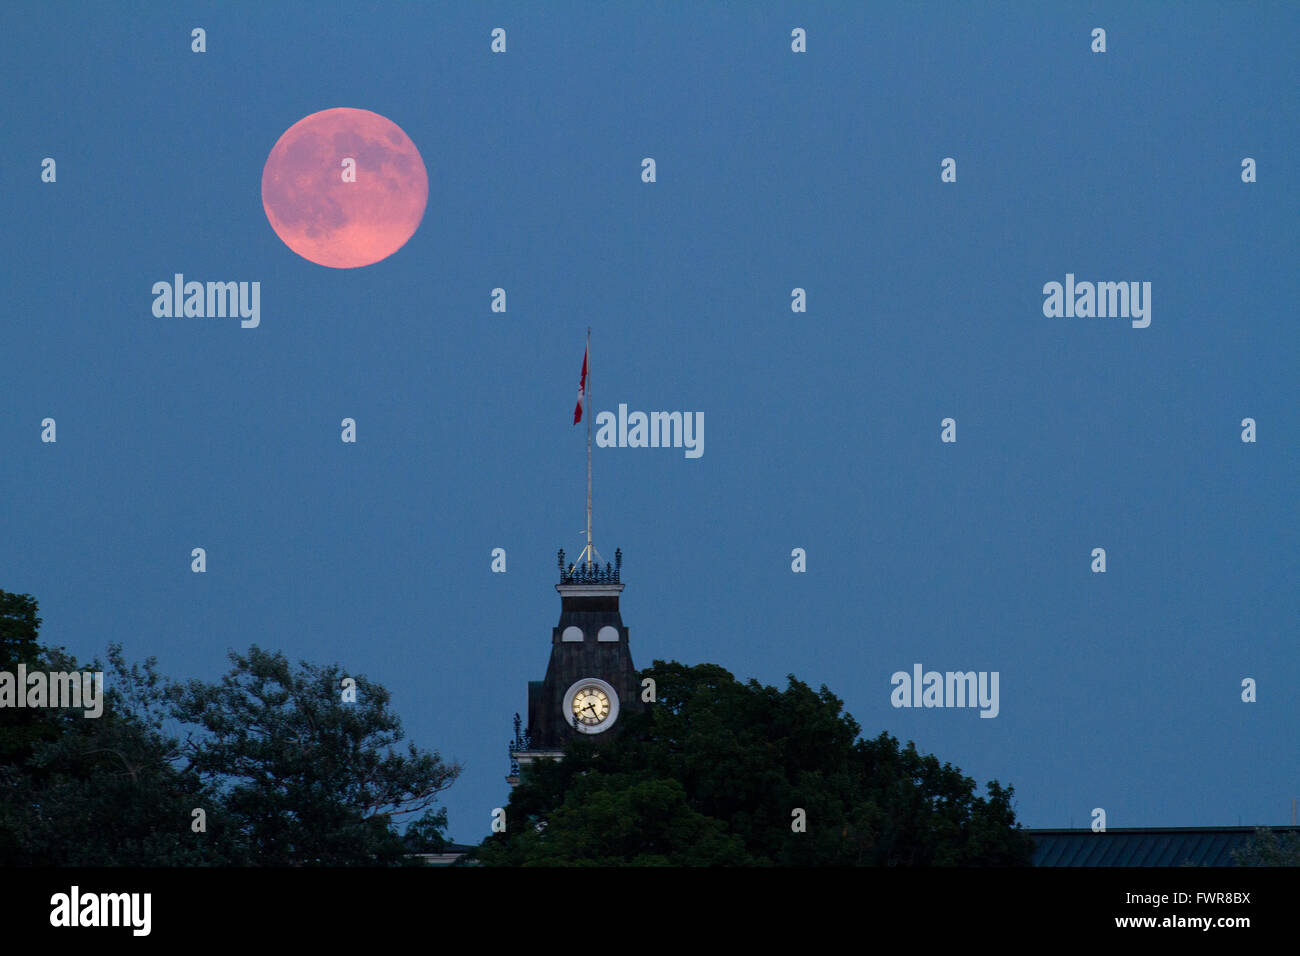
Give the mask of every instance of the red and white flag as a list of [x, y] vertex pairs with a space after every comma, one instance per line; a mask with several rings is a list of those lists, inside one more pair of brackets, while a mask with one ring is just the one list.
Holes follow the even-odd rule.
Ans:
[[584, 349], [584, 357], [579, 388], [577, 396], [577, 402], [574, 413], [573, 423], [576, 424], [580, 422], [583, 414], [583, 406], [588, 368], [588, 358], [587, 351]]

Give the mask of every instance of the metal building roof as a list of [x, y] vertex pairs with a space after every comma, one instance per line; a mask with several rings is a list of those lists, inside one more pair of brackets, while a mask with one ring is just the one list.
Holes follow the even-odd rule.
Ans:
[[[1150, 867], [1191, 865], [1202, 866], [1235, 866], [1231, 853], [1248, 842], [1257, 828], [1245, 827], [1191, 827], [1113, 828], [1100, 833], [1087, 829], [1025, 829], [1037, 844], [1032, 861], [1035, 866], [1100, 867]], [[1277, 835], [1297, 829], [1292, 827], [1270, 827]]]

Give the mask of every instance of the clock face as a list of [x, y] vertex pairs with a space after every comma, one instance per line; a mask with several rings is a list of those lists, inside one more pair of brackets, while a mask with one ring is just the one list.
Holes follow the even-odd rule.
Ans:
[[571, 705], [574, 716], [578, 721], [589, 726], [599, 725], [608, 717], [610, 710], [610, 700], [605, 691], [595, 685], [587, 685], [578, 689]]
[[564, 705], [565, 720], [582, 734], [600, 734], [610, 729], [619, 717], [619, 697], [612, 685], [597, 677], [585, 677], [574, 683], [565, 694]]

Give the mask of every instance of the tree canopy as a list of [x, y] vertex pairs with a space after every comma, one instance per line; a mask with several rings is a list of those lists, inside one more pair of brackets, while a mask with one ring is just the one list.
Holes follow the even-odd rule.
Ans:
[[1293, 830], [1284, 831], [1280, 836], [1269, 828], [1259, 826], [1245, 844], [1231, 854], [1234, 864], [1241, 866], [1300, 866], [1300, 834]]
[[322, 667], [304, 662], [294, 669], [284, 656], [252, 647], [247, 655], [230, 654], [234, 667], [219, 685], [192, 681], [171, 691], [175, 716], [205, 732], [183, 748], [191, 768], [220, 791], [222, 809], [240, 836], [235, 852], [241, 862], [264, 865], [377, 863], [402, 864], [407, 846], [392, 826], [395, 818], [431, 809], [438, 794], [453, 782], [461, 770], [409, 742], [404, 753], [396, 747], [403, 738], [399, 718], [388, 709], [389, 692], [362, 676], [355, 677], [355, 702], [342, 702], [343, 673], [338, 666]]
[[529, 765], [506, 807], [507, 831], [487, 838], [475, 854], [484, 865], [638, 865], [650, 863], [693, 865], [1028, 865], [1033, 843], [1014, 820], [1013, 789], [991, 780], [983, 796], [960, 770], [886, 734], [862, 740], [859, 726], [825, 686], [816, 692], [791, 675], [784, 691], [752, 681], [741, 683], [720, 666], [657, 662], [641, 675], [655, 680], [656, 700], [643, 714], [629, 714], [620, 736], [603, 747], [581, 738], [571, 742], [562, 761]]
[[[97, 718], [51, 707], [5, 710], [0, 740], [0, 865], [367, 865], [412, 863], [409, 852], [439, 847], [446, 825], [445, 809], [435, 809], [436, 796], [455, 781], [461, 768], [407, 742], [384, 687], [354, 674], [355, 700], [344, 700], [341, 668], [305, 663], [291, 666], [284, 656], [254, 647], [245, 654], [230, 653], [232, 669], [217, 682], [171, 682], [158, 673], [156, 660], [128, 666], [118, 645], [109, 647], [108, 662], [81, 667], [64, 651], [39, 646], [36, 600], [0, 591], [0, 670], [13, 671], [18, 663], [50, 671], [105, 671], [103, 715]], [[398, 822], [422, 812], [404, 837], [396, 831]]]

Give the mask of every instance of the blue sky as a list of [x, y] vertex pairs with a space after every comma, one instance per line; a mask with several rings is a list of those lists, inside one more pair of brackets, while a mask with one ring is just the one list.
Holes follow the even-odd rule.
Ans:
[[[1282, 824], [1300, 788], [1297, 568], [1296, 233], [1300, 8], [1292, 4], [480, 4], [271, 4], [255, 6], [7, 4], [0, 18], [5, 114], [3, 388], [0, 392], [0, 587], [39, 597], [46, 639], [90, 659], [115, 640], [173, 677], [215, 678], [250, 643], [361, 672], [387, 686], [411, 740], [466, 765], [446, 799], [454, 838], [477, 843], [507, 796], [507, 741], [530, 680], [543, 677], [557, 613], [555, 550], [581, 548], [585, 498], [584, 429], [570, 424], [586, 326], [592, 326], [593, 408], [703, 411], [706, 453], [612, 447], [595, 451], [596, 545], [625, 551], [623, 612], [635, 661], [718, 662], [743, 679], [827, 683], [870, 735], [886, 729], [983, 781], [1013, 783], [1026, 826], [1083, 826], [1103, 806], [1110, 826]], [[371, 109], [404, 128], [429, 171], [429, 205], [417, 234], [391, 258], [362, 269], [330, 270], [297, 257], [271, 232], [260, 202], [261, 168], [278, 137], [304, 115], [337, 105]], [[153, 317], [151, 285], [178, 272], [194, 279], [261, 281], [261, 324]], [[1000, 712], [892, 708], [890, 674], [925, 668], [1000, 672]], [[1078, 280], [1152, 282], [1152, 323], [1043, 317], [1043, 283]], [[190, 548], [207, 548], [208, 573], [190, 573]], [[790, 53], [791, 28], [807, 29], [808, 54]], [[357, 419], [358, 443], [339, 442], [341, 418]], [[957, 419], [957, 444], [939, 442], [941, 418]], [[508, 30], [508, 53], [488, 52], [495, 26]], [[208, 53], [190, 53], [192, 27], [206, 28]], [[44, 417], [58, 420], [58, 444], [39, 441]], [[489, 573], [494, 547], [507, 549], [508, 573]], [[942, 158], [957, 159], [958, 182], [940, 183]], [[808, 573], [790, 572], [793, 547], [807, 549]], [[1240, 701], [1242, 678], [1258, 680], [1258, 703]], [[58, 160], [56, 184], [39, 181], [44, 156]], [[1106, 548], [1108, 572], [1090, 573], [1092, 548]], [[1089, 52], [1095, 26], [1107, 29], [1107, 53]], [[790, 311], [792, 288], [807, 289], [808, 312]], [[1258, 421], [1258, 443], [1239, 440], [1245, 416]], [[508, 313], [488, 309], [496, 286], [507, 289]], [[1240, 181], [1245, 156], [1258, 161], [1258, 183]], [[658, 182], [640, 181], [644, 156], [656, 158]]]

